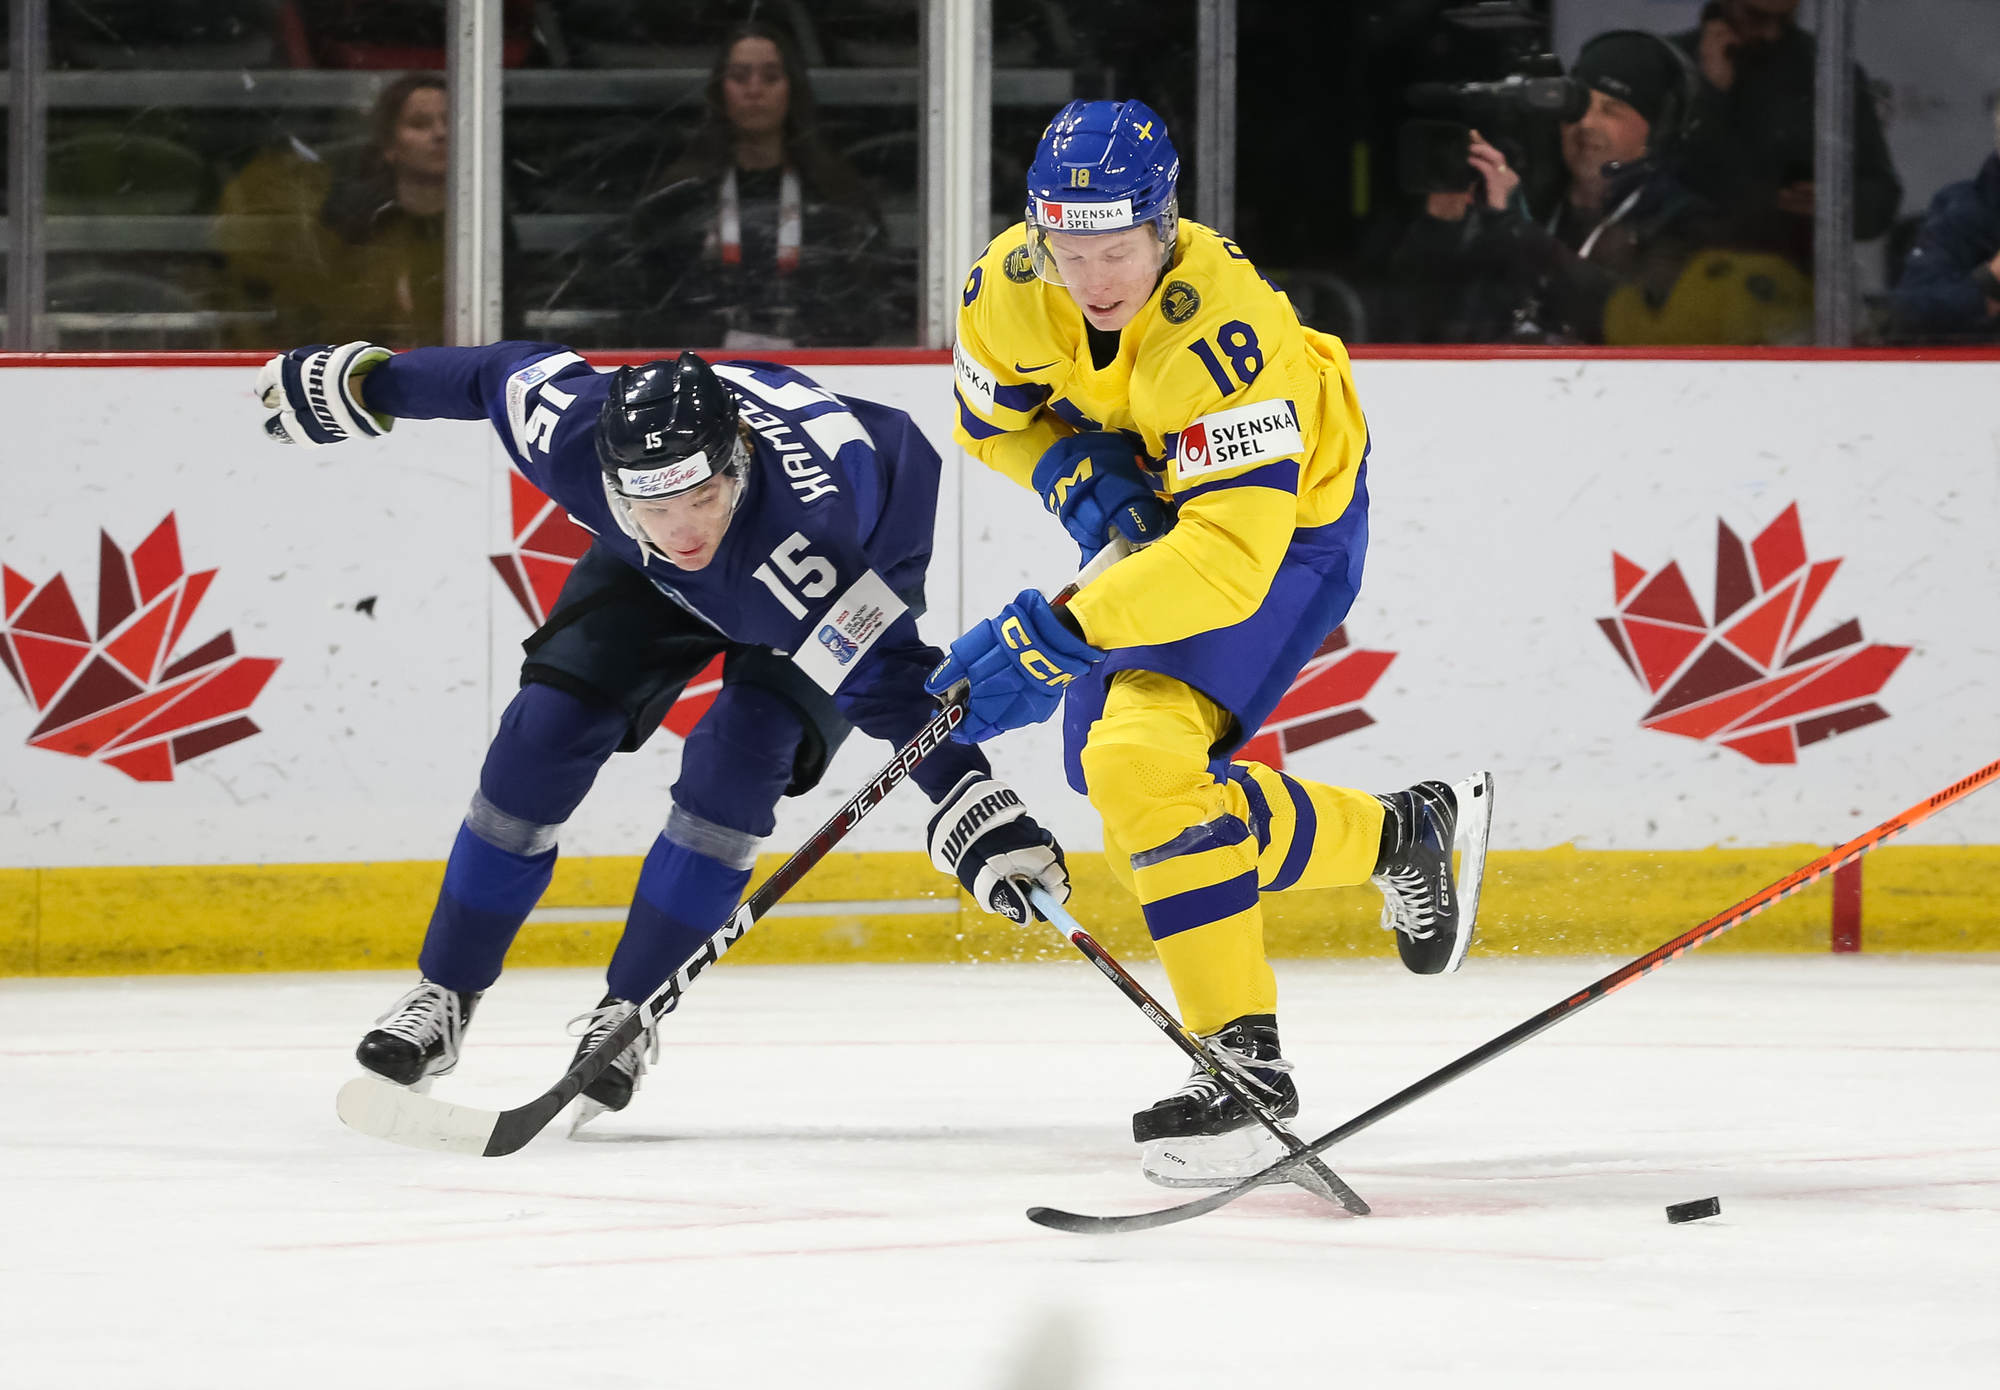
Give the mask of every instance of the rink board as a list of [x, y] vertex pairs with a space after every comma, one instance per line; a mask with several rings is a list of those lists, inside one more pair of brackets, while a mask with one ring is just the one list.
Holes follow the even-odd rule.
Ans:
[[[1305, 700], [1283, 760], [1298, 775], [1383, 790], [1486, 765], [1500, 788], [1482, 952], [1641, 951], [1989, 761], [2000, 749], [2000, 565], [1987, 534], [2000, 502], [1989, 362], [1514, 360], [1360, 360], [1355, 374], [1371, 424], [1372, 545], [1366, 584], [1344, 632], [1374, 672]], [[15, 630], [60, 575], [87, 635], [98, 637], [105, 573], [173, 517], [178, 568], [157, 544], [134, 562], [137, 590], [215, 571], [158, 664], [202, 654], [224, 632], [235, 655], [268, 671], [253, 700], [204, 712], [165, 779], [140, 781], [104, 761], [29, 745], [69, 692], [0, 680], [0, 973], [379, 967], [408, 961], [531, 622], [495, 570], [512, 560], [518, 523], [498, 442], [479, 424], [407, 421], [383, 442], [303, 454], [261, 440], [244, 367], [34, 366], [0, 370], [0, 399], [15, 427], [0, 547]], [[875, 812], [798, 895], [850, 906], [767, 921], [737, 953], [745, 960], [1014, 959], [1064, 948], [937, 898], [948, 885], [914, 857], [929, 807], [901, 794]], [[1773, 676], [1832, 651], [1855, 666], [1778, 722], [1806, 741], [1786, 763], [1642, 723], [1690, 672], [1672, 654], [1703, 631], [1731, 579], [1719, 526], [1738, 537], [1759, 581], [1810, 576], [1813, 607], [1762, 654]], [[1868, 861], [1862, 908], [1865, 949], [1996, 949], [2000, 796], [1975, 796]], [[679, 741], [664, 731], [640, 754], [614, 760], [566, 831], [557, 888], [514, 959], [577, 963], [607, 954], [637, 858], [663, 822]], [[1076, 558], [1032, 498], [948, 449], [924, 631], [941, 642], [1030, 584], [1053, 585]], [[1044, 725], [996, 746], [994, 764], [1073, 851], [1081, 914], [1129, 949], [1144, 949], [1137, 915], [1104, 874], [1090, 807], [1062, 783], [1057, 733]], [[1382, 954], [1373, 893], [1363, 890], [1269, 901], [1276, 954]], [[826, 385], [907, 408], [940, 445], [949, 444], [951, 369], [938, 364], [809, 366]], [[883, 761], [885, 747], [857, 738], [841, 751], [821, 790], [783, 806], [772, 849], [796, 845]], [[1825, 885], [1724, 939], [1754, 949], [1827, 949]], [[1652, 644], [1627, 664], [1601, 619]]]

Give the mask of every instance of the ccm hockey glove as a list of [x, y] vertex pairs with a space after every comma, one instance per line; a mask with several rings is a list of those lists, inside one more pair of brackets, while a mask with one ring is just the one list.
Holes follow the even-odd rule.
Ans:
[[1085, 564], [1116, 535], [1139, 547], [1164, 535], [1175, 519], [1167, 504], [1157, 496], [1141, 470], [1138, 453], [1130, 438], [1114, 432], [1084, 432], [1059, 440], [1041, 455], [1031, 479], [1049, 511], [1057, 515], [1080, 547]]
[[264, 431], [273, 442], [316, 447], [342, 442], [353, 436], [375, 437], [389, 432], [394, 418], [370, 411], [360, 399], [354, 381], [394, 355], [390, 349], [366, 342], [352, 342], [336, 347], [315, 346], [298, 348], [268, 360], [259, 371], [255, 388], [262, 407], [274, 413], [265, 420]]
[[928, 693], [945, 698], [961, 681], [968, 686], [966, 718], [952, 734], [957, 741], [975, 743], [1048, 718], [1060, 704], [1067, 686], [1106, 655], [1067, 626], [1039, 590], [1024, 590], [994, 618], [984, 620], [951, 643], [949, 654], [925, 682]]
[[982, 908], [1020, 923], [1043, 916], [1032, 908], [1028, 893], [1038, 885], [1059, 901], [1067, 901], [1071, 890], [1063, 851], [1053, 836], [1028, 815], [1016, 792], [982, 772], [967, 773], [946, 797], [929, 824], [928, 843], [933, 862], [942, 872], [955, 875]]

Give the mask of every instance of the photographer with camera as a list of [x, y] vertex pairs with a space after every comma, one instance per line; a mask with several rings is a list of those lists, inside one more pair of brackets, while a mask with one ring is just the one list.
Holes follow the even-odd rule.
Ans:
[[[1424, 341], [1524, 340], [1561, 343], [1764, 342], [1796, 337], [1810, 304], [1810, 286], [1771, 257], [1704, 252], [1722, 239], [1715, 211], [1686, 188], [1673, 173], [1698, 83], [1689, 61], [1662, 38], [1639, 31], [1611, 31], [1584, 44], [1557, 110], [1562, 172], [1546, 210], [1527, 207], [1519, 173], [1494, 144], [1471, 132], [1466, 139], [1466, 191], [1428, 189], [1423, 210], [1400, 244], [1391, 267], [1414, 313], [1403, 337]], [[1549, 79], [1462, 87], [1486, 103], [1511, 88], [1546, 108]]]
[[[1733, 243], [1777, 252], [1808, 269], [1812, 265], [1816, 195], [1814, 182], [1816, 41], [1794, 21], [1800, 0], [1709, 0], [1696, 29], [1674, 36], [1672, 42], [1698, 66], [1701, 79], [1695, 126], [1682, 164], [1687, 182], [1726, 214]], [[1900, 208], [1902, 192], [1864, 71], [1853, 67], [1853, 235], [1862, 241], [1886, 234]]]

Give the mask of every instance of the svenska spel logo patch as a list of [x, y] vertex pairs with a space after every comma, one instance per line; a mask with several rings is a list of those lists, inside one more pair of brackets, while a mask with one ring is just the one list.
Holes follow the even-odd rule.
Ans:
[[1267, 460], [1296, 457], [1303, 452], [1303, 442], [1292, 400], [1271, 400], [1251, 403], [1201, 417], [1180, 432], [1174, 456], [1175, 476], [1182, 480]]
[[1134, 225], [1131, 199], [1122, 199], [1084, 202], [1053, 202], [1037, 198], [1037, 224], [1047, 230], [1067, 232], [1090, 232], [1128, 228]]

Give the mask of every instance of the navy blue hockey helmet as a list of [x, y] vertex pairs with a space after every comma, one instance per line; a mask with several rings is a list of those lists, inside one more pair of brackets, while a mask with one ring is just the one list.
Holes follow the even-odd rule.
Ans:
[[1162, 118], [1140, 101], [1076, 101], [1061, 109], [1042, 135], [1027, 177], [1027, 219], [1038, 272], [1050, 279], [1044, 238], [1048, 232], [1092, 234], [1152, 225], [1162, 245], [1162, 264], [1171, 256], [1178, 228], [1177, 182], [1180, 162]]
[[611, 494], [624, 501], [654, 501], [684, 494], [717, 475], [741, 478], [750, 453], [740, 431], [738, 401], [704, 360], [692, 352], [683, 352], [677, 360], [622, 367], [615, 373], [597, 423], [594, 443]]

